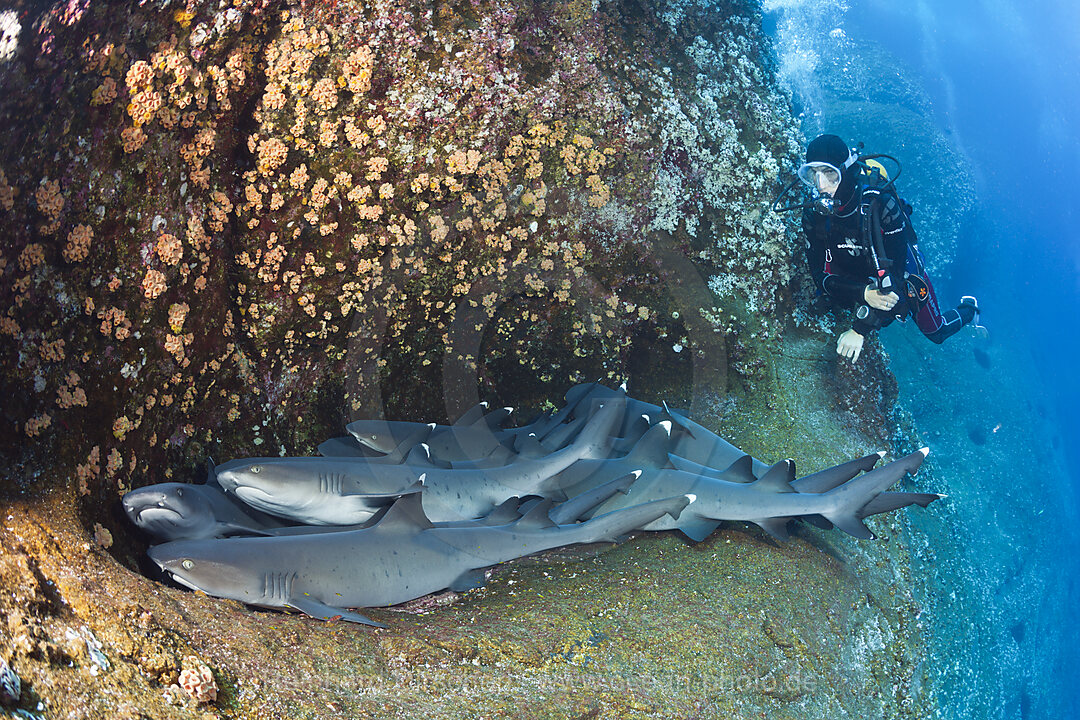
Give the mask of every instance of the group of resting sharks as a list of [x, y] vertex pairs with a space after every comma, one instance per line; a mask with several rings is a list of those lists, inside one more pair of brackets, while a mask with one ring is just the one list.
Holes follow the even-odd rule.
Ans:
[[147, 554], [169, 577], [189, 588], [263, 607], [298, 610], [314, 617], [382, 626], [351, 609], [392, 605], [448, 588], [461, 592], [483, 584], [488, 566], [563, 545], [618, 540], [636, 530], [678, 530], [696, 542], [705, 538], [723, 521], [750, 521], [778, 540], [787, 538], [790, 521], [800, 519], [823, 529], [835, 527], [858, 538], [873, 538], [862, 519], [914, 504], [924, 507], [943, 495], [886, 490], [922, 465], [926, 448], [875, 469], [884, 453], [876, 453], [798, 479], [790, 459], [767, 466], [673, 409], [628, 398], [625, 391], [594, 384], [577, 385], [565, 394], [566, 405], [521, 427], [505, 428], [511, 409], [476, 406], [451, 425], [361, 419], [346, 426], [351, 435], [328, 440], [319, 447], [320, 456], [243, 458], [209, 468], [206, 484], [162, 483], [133, 490], [123, 497], [124, 510], [135, 524], [159, 541]]

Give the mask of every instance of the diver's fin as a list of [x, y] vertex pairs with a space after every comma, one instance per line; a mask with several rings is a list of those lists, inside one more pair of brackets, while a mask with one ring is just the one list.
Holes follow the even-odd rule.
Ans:
[[794, 480], [795, 472], [794, 463], [790, 460], [783, 460], [770, 467], [762, 477], [751, 484], [751, 488], [759, 491], [779, 493], [791, 493], [795, 491], [790, 482]]
[[333, 620], [338, 619], [355, 623], [367, 625], [379, 628], [387, 628], [384, 624], [374, 621], [358, 613], [344, 609], [327, 605], [309, 596], [297, 598], [290, 598], [287, 603], [288, 606], [315, 618], [325, 620]]
[[773, 538], [779, 541], [786, 541], [789, 537], [788, 524], [789, 518], [764, 518], [752, 521], [760, 527]]
[[678, 530], [695, 542], [701, 542], [711, 535], [721, 523], [719, 521], [700, 516], [691, 516], [684, 514], [678, 522]]
[[449, 589], [455, 592], [463, 592], [482, 587], [487, 581], [486, 573], [484, 569], [475, 569], [465, 571], [460, 575], [449, 585]]

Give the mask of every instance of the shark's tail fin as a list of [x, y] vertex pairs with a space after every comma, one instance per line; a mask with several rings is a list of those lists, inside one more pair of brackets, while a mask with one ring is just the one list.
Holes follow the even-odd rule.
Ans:
[[863, 518], [892, 511], [913, 505], [918, 505], [924, 508], [933, 502], [947, 496], [935, 493], [892, 492], [882, 492], [859, 511], [859, 516]]
[[608, 459], [610, 456], [614, 432], [621, 425], [626, 404], [625, 394], [619, 396], [606, 398], [602, 402], [602, 406], [595, 412], [582, 429], [573, 443], [580, 459]]
[[867, 505], [884, 491], [909, 473], [914, 474], [920, 466], [928, 453], [928, 449], [924, 448], [907, 456], [857, 477], [825, 494], [838, 501], [834, 510], [822, 513], [826, 519], [845, 532], [861, 539], [872, 539], [875, 535], [861, 522], [865, 516], [861, 512]]
[[793, 487], [800, 493], [825, 493], [846, 482], [863, 472], [867, 472], [873, 469], [877, 462], [884, 456], [884, 452], [877, 452], [812, 474], [801, 477], [792, 482]]

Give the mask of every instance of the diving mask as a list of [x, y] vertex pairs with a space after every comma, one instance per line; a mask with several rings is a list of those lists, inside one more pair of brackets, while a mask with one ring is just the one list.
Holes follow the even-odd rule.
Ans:
[[798, 168], [797, 175], [800, 181], [815, 193], [831, 197], [834, 195], [842, 179], [842, 173], [838, 168], [829, 163], [823, 162], [809, 162]]

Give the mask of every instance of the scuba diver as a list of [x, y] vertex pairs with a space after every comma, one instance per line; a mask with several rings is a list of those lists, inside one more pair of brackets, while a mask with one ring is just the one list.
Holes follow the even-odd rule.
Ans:
[[[807, 259], [816, 288], [842, 306], [857, 308], [853, 326], [838, 337], [837, 353], [856, 362], [867, 335], [897, 320], [904, 322], [910, 315], [925, 336], [938, 345], [969, 323], [978, 326], [979, 308], [974, 296], [964, 296], [956, 308], [942, 312], [924, 265], [910, 218], [912, 207], [897, 195], [894, 184], [901, 164], [893, 157], [879, 154], [862, 157], [837, 135], [821, 135], [808, 144], [805, 162], [797, 171], [797, 179], [787, 186], [772, 206], [778, 212], [801, 209]], [[813, 196], [812, 202], [776, 207], [800, 180]], [[898, 168], [891, 179], [876, 158], [888, 158]]]

